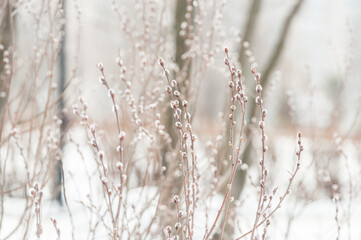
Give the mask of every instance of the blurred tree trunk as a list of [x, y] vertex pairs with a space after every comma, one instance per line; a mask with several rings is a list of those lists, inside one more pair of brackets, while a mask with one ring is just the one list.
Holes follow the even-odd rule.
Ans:
[[[187, 47], [185, 43], [185, 39], [188, 33], [188, 29], [186, 29], [186, 34], [182, 35], [180, 34], [182, 22], [186, 21], [185, 16], [187, 12], [187, 6], [192, 2], [188, 0], [176, 0], [174, 30], [175, 38], [175, 62], [177, 65], [179, 70], [172, 74], [176, 80], [177, 78], [178, 86], [181, 90], [182, 95], [187, 99], [189, 94], [189, 90], [187, 86], [190, 82], [189, 81], [191, 70], [191, 60], [184, 60], [182, 56], [187, 51]], [[171, 149], [177, 147], [178, 135], [175, 126], [175, 124], [173, 115], [174, 113], [172, 108], [168, 107], [165, 116], [165, 129], [168, 133], [172, 141], [171, 145], [165, 144], [162, 150], [162, 165], [168, 167], [166, 155]], [[169, 194], [173, 194], [172, 189], [174, 190], [177, 189], [177, 193], [181, 187], [181, 179], [177, 180], [174, 180], [174, 185], [167, 191]], [[171, 195], [165, 194], [162, 201], [164, 203], [172, 199]], [[193, 19], [194, 11], [192, 11], [191, 19]]]
[[[3, 0], [0, 3], [0, 66], [0, 144], [2, 140], [2, 134], [7, 110], [7, 106], [11, 76], [5, 73], [5, 64], [3, 60], [5, 51], [12, 51], [11, 47], [13, 42], [13, 26], [14, 20], [11, 15], [12, 9], [11, 1]], [[5, 194], [1, 191], [0, 203], [0, 232], [3, 226], [4, 214], [4, 198]], [[0, 166], [1, 189], [3, 192], [5, 185], [5, 178], [3, 178], [3, 174], [5, 174], [2, 163]], [[9, 56], [9, 61], [12, 61], [11, 57], [12, 55], [11, 53]]]
[[[175, 33], [174, 31], [175, 37], [175, 62], [180, 70], [173, 73], [173, 77], [177, 79], [178, 84], [181, 89], [183, 95], [187, 100], [188, 94], [188, 90], [187, 86], [187, 80], [189, 85], [189, 79], [191, 62], [187, 61], [182, 58], [183, 54], [188, 50], [185, 43], [185, 38], [188, 32], [187, 31], [185, 36], [181, 36], [180, 34], [182, 22], [186, 21], [185, 16], [187, 12], [187, 7], [190, 1], [188, 0], [176, 0], [175, 17], [175, 21], [174, 25]], [[172, 140], [172, 147], [175, 147], [177, 139], [177, 133], [174, 126], [173, 111], [171, 108], [168, 108], [166, 116], [167, 120], [166, 129], [169, 134]]]
[[[63, 177], [63, 163], [64, 143], [64, 139], [68, 123], [68, 120], [66, 116], [63, 111], [65, 106], [65, 100], [63, 95], [58, 102], [58, 107], [59, 117], [62, 122], [60, 128], [61, 128], [60, 147], [62, 153], [59, 160], [56, 163], [54, 180], [55, 184], [54, 188], [55, 192], [54, 196], [58, 203], [62, 205], [62, 193], [61, 193]], [[59, 96], [61, 96], [65, 90], [66, 74], [67, 69], [66, 68], [66, 21], [62, 28], [63, 35], [60, 53], [59, 56], [59, 77], [58, 92]], [[66, 20], [66, 0], [63, 0], [62, 8], [64, 13], [63, 18]]]
[[[186, 18], [187, 8], [188, 5], [192, 5], [190, 0], [177, 0], [176, 4], [175, 15], [175, 35], [176, 33], [175, 44], [176, 48], [175, 53], [175, 62], [179, 68], [178, 72], [174, 74], [177, 79], [182, 91], [182, 95], [188, 98], [189, 92], [189, 88], [186, 86], [191, 83], [189, 78], [191, 73], [191, 64], [192, 64], [191, 60], [184, 59], [183, 55], [188, 50], [185, 41], [188, 36], [189, 32], [189, 25], [184, 29], [182, 29], [182, 22], [189, 22]], [[194, 10], [192, 10], [190, 18], [191, 24], [194, 16]], [[184, 35], [179, 34], [182, 30], [186, 32]]]
[[8, 50], [12, 43], [12, 36], [10, 20], [11, 16], [10, 15], [12, 7], [11, 8], [10, 2], [5, 0], [0, 2], [0, 44], [2, 49], [0, 49], [0, 86], [0, 140], [2, 135], [3, 122], [5, 115], [5, 106], [7, 101], [8, 95], [7, 91], [9, 83], [5, 78], [4, 69], [5, 65], [3, 61], [3, 55], [5, 50]]
[[[262, 3], [262, 0], [253, 0], [249, 10], [248, 13], [248, 17], [245, 28], [244, 33], [242, 36], [242, 42], [250, 42], [256, 29], [258, 18]], [[239, 61], [240, 63], [242, 68], [244, 68], [244, 66], [247, 61], [246, 57], [244, 53], [244, 48], [240, 47]]]

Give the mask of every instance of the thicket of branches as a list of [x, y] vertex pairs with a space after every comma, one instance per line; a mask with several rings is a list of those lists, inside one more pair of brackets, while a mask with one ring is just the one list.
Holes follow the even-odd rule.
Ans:
[[[348, 151], [359, 144], [352, 134], [357, 125], [358, 108], [351, 130], [332, 129], [333, 137], [329, 138], [332, 126], [321, 133], [313, 126], [307, 126], [295, 120], [296, 106], [291, 95], [287, 95], [286, 117], [272, 108], [270, 102], [274, 101], [271, 89], [273, 74], [283, 51], [294, 19], [302, 8], [303, 0], [296, 0], [282, 23], [274, 46], [266, 55], [267, 63], [260, 67], [252, 51], [254, 35], [263, 4], [262, 0], [251, 1], [246, 11], [247, 19], [234, 38], [229, 37], [222, 19], [226, 1], [134, 1], [134, 8], [125, 7], [116, 1], [106, 2], [116, 16], [125, 46], [119, 46], [119, 51], [108, 57], [115, 60], [112, 65], [103, 64], [104, 59], [99, 59], [98, 64], [86, 68], [96, 68], [99, 74], [85, 80], [79, 70], [82, 21], [82, 9], [78, 1], [46, 0], [38, 2], [5, 0], [0, 3], [0, 79], [0, 107], [1, 111], [0, 142], [0, 239], [43, 238], [52, 234], [58, 238], [91, 239], [272, 239], [276, 228], [282, 228], [288, 238], [293, 223], [303, 209], [320, 199], [333, 199], [333, 218], [337, 239], [344, 235], [350, 237], [352, 226], [352, 205], [358, 198], [359, 185], [355, 177], [361, 171], [356, 155]], [[214, 74], [224, 88], [213, 94], [224, 106], [217, 119], [206, 120], [199, 103], [209, 101], [210, 95], [203, 94], [209, 76]], [[89, 82], [98, 82], [97, 91], [104, 97], [100, 100], [89, 97]], [[276, 217], [285, 204], [294, 209], [285, 222]], [[283, 130], [267, 119], [269, 115], [290, 122]], [[75, 42], [69, 42], [67, 27], [69, 23], [77, 28]], [[349, 71], [345, 72], [337, 98], [341, 98]], [[14, 204], [21, 211], [16, 211], [16, 217], [11, 217]], [[30, 23], [31, 31], [27, 36], [21, 31], [27, 31]], [[70, 23], [68, 11], [74, 15]], [[335, 113], [342, 107], [335, 104]], [[278, 153], [289, 148], [289, 153]], [[105, 115], [100, 121], [98, 115]]]

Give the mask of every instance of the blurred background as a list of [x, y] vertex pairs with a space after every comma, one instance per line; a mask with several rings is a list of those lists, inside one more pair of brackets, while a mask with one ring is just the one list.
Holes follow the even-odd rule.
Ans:
[[[86, 204], [81, 202], [91, 191], [94, 185], [84, 186], [85, 177], [99, 183], [96, 173], [97, 163], [87, 161], [97, 156], [90, 147], [91, 136], [81, 126], [79, 119], [84, 120], [84, 114], [74, 114], [79, 107], [97, 128], [105, 151], [111, 156], [116, 156], [114, 137], [118, 135], [107, 92], [99, 82], [99, 63], [103, 63], [106, 78], [117, 94], [122, 128], [129, 137], [125, 145], [126, 158], [135, 159], [133, 168], [129, 167], [127, 190], [153, 185], [162, 178], [151, 172], [146, 184], [141, 185], [142, 174], [147, 176], [148, 170], [142, 170], [142, 164], [154, 161], [154, 169], [172, 169], [172, 161], [177, 158], [177, 133], [174, 127], [173, 113], [169, 108], [169, 99], [164, 90], [167, 83], [158, 61], [159, 57], [163, 58], [172, 78], [177, 81], [182, 95], [189, 101], [193, 128], [199, 140], [197, 152], [203, 180], [202, 195], [212, 185], [207, 163], [215, 166], [220, 176], [213, 190], [215, 198], [210, 200], [210, 219], [214, 217], [226, 184], [229, 132], [229, 71], [224, 65], [225, 47], [229, 47], [231, 64], [242, 70], [243, 80], [249, 100], [246, 117], [248, 124], [245, 133], [246, 143], [242, 150], [243, 169], [238, 168], [232, 190], [236, 202], [229, 226], [238, 226], [226, 231], [229, 240], [238, 237], [249, 227], [254, 214], [258, 167], [260, 136], [257, 126], [259, 111], [254, 101], [256, 84], [250, 70], [254, 66], [261, 74], [264, 104], [268, 112], [266, 129], [270, 151], [267, 159], [271, 175], [269, 181], [270, 189], [275, 186], [286, 187], [289, 176], [286, 170], [293, 169], [297, 130], [302, 131], [305, 149], [300, 171], [287, 204], [280, 213], [268, 235], [270, 239], [360, 239], [360, 183], [361, 164], [360, 139], [361, 69], [361, 2], [356, 0], [229, 0], [225, 1], [187, 0], [60, 0], [3, 0], [0, 4], [0, 42], [1, 74], [0, 93], [1, 125], [0, 140], [2, 190], [0, 232], [0, 239], [32, 239], [32, 205], [28, 201], [24, 189], [28, 190], [37, 178], [45, 189], [48, 202], [44, 215], [58, 215], [61, 222], [68, 218], [67, 212], [73, 212], [75, 224], [63, 226], [65, 239], [91, 239], [91, 235], [82, 238], [90, 231], [79, 222], [86, 212]], [[152, 140], [145, 140], [140, 127], [146, 128], [151, 136], [158, 136], [153, 124], [158, 119], [162, 122], [166, 136], [157, 142], [159, 149], [154, 151]], [[65, 178], [69, 179], [69, 202], [66, 212], [62, 184]], [[158, 201], [168, 207], [174, 193], [180, 190], [170, 186], [168, 199]], [[43, 236], [53, 237], [52, 223], [47, 220]], [[95, 226], [93, 230], [93, 238], [106, 239], [106, 227], [97, 235]], [[150, 239], [147, 235], [135, 236], [130, 231], [123, 239]], [[170, 182], [177, 178], [168, 171], [163, 174]], [[166, 239], [157, 228], [152, 236]], [[16, 208], [16, 204], [24, 204], [23, 216]], [[167, 224], [174, 215], [162, 213]], [[157, 162], [148, 153], [159, 151]], [[83, 233], [74, 238], [74, 228]], [[114, 157], [109, 157], [110, 165], [115, 163]], [[18, 132], [21, 137], [11, 140]], [[196, 233], [196, 240], [204, 236]], [[99, 198], [95, 205], [103, 203]]]

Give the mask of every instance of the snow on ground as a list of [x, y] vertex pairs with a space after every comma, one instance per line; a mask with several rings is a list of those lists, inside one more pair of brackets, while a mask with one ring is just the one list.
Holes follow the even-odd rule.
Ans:
[[[75, 230], [75, 239], [89, 239], [89, 223], [99, 216], [93, 215], [83, 206], [89, 204], [87, 197], [93, 191], [92, 200], [95, 205], [104, 201], [103, 196], [95, 196], [94, 192], [100, 191], [101, 185], [96, 170], [96, 162], [86, 142], [82, 141], [84, 135], [80, 129], [73, 132], [74, 141], [79, 143], [84, 157], [83, 161], [74, 145], [69, 143], [66, 147], [66, 153], [64, 159], [64, 164], [67, 194], [67, 198], [73, 218]], [[291, 192], [290, 198], [286, 199], [281, 208], [271, 219], [271, 224], [268, 230], [269, 239], [284, 239], [290, 214], [296, 216], [290, 227], [288, 239], [297, 240], [322, 240], [335, 239], [337, 234], [337, 226], [335, 220], [335, 204], [328, 198], [323, 197], [310, 202], [303, 199], [296, 199], [297, 193]], [[149, 187], [140, 187], [129, 189], [126, 199], [126, 214], [130, 229], [134, 228], [139, 221], [141, 232], [148, 225], [155, 213], [159, 198], [156, 185]], [[42, 221], [43, 233], [41, 239], [56, 239], [56, 232], [49, 218], [56, 219], [61, 232], [62, 239], [71, 239], [72, 229], [66, 206], [61, 206], [57, 203], [49, 199], [50, 192], [46, 190], [44, 199], [42, 203]], [[339, 214], [341, 229], [341, 239], [361, 239], [361, 207], [358, 203], [359, 199], [356, 191], [352, 200], [350, 224], [346, 221], [348, 212], [347, 195], [341, 200]], [[235, 228], [235, 236], [239, 236], [252, 228], [252, 224], [254, 220], [257, 199], [255, 189], [250, 188], [244, 192], [241, 202], [235, 201], [236, 206], [235, 210], [239, 220], [239, 228]], [[277, 177], [275, 182], [280, 188], [278, 192], [282, 193], [288, 178], [287, 170], [291, 170], [294, 165], [294, 142], [289, 139], [281, 139], [277, 149], [280, 159], [273, 164], [278, 165], [272, 170]], [[206, 208], [208, 215], [208, 230], [214, 220], [224, 197], [218, 194], [206, 201], [201, 201], [196, 211], [195, 232], [194, 239], [203, 239], [206, 220]], [[19, 222], [25, 207], [25, 202], [24, 198], [5, 197], [4, 220], [0, 239], [4, 239], [16, 226]], [[310, 164], [310, 153], [305, 151], [300, 173], [297, 177], [296, 183], [305, 180], [307, 184], [313, 184], [309, 175], [311, 171]], [[357, 174], [358, 168], [356, 160], [350, 159], [354, 184], [358, 185]], [[35, 233], [36, 229], [34, 218], [31, 219], [28, 239], [36, 239]], [[108, 235], [104, 228], [100, 227], [100, 231], [95, 234], [94, 239], [108, 239]], [[21, 227], [19, 231], [9, 239], [21, 239], [25, 229]], [[200, 166], [204, 166], [206, 159], [201, 151], [199, 154]], [[130, 236], [125, 232], [122, 239], [137, 239], [137, 236]], [[347, 145], [346, 150], [352, 157], [354, 150], [351, 146]], [[110, 223], [109, 215], [104, 215], [105, 222]], [[163, 235], [155, 238], [150, 236], [146, 239], [163, 239]], [[87, 179], [87, 174], [93, 176], [90, 183]], [[27, 215], [20, 222], [25, 223], [29, 216]], [[144, 209], [141, 219], [136, 219]], [[344, 173], [344, 166], [339, 170]]]

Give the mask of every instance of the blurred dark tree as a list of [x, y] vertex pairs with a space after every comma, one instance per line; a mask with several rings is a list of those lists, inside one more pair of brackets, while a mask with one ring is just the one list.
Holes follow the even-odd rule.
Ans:
[[[181, 89], [182, 95], [186, 99], [188, 99], [189, 92], [189, 88], [187, 87], [190, 83], [190, 78], [192, 60], [188, 59], [184, 59], [183, 55], [187, 52], [186, 39], [189, 35], [189, 28], [185, 28], [185, 34], [180, 34], [182, 29], [181, 25], [185, 21], [192, 24], [194, 16], [194, 10], [191, 11], [188, 19], [186, 19], [187, 10], [187, 6], [191, 5], [193, 1], [187, 0], [177, 0], [175, 8], [175, 20], [174, 24], [175, 46], [174, 60], [179, 70], [172, 73], [173, 79], [177, 79], [178, 87]], [[171, 141], [172, 139], [171, 145], [165, 144], [162, 150], [162, 165], [168, 167], [168, 164], [166, 159], [166, 155], [169, 150], [177, 146], [178, 136], [174, 124], [175, 124], [173, 114], [174, 114], [173, 109], [168, 107], [166, 112], [164, 121], [165, 121], [166, 132], [170, 135]], [[181, 188], [181, 179], [178, 181], [174, 181], [174, 183], [167, 192], [173, 195], [172, 190]], [[164, 201], [169, 201], [172, 195], [168, 196], [164, 195]]]
[[[68, 124], [68, 120], [66, 116], [63, 111], [65, 107], [64, 93], [66, 86], [66, 71], [67, 73], [66, 64], [66, 22], [65, 20], [62, 26], [62, 39], [61, 48], [59, 56], [59, 77], [58, 92], [59, 96], [58, 107], [58, 115], [62, 122], [60, 128], [61, 128], [60, 147], [63, 154], [64, 143], [65, 143], [64, 139], [66, 131]], [[62, 181], [64, 180], [62, 156], [60, 156], [59, 160], [56, 162], [54, 179], [55, 183], [54, 190], [55, 188], [54, 194], [54, 198], [60, 203], [58, 204], [62, 204]], [[66, 4], [66, 0], [63, 0], [62, 4], [63, 14], [64, 12], [63, 19], [66, 20], [66, 9], [65, 11]]]
[[12, 44], [13, 38], [12, 28], [14, 19], [11, 17], [12, 7], [10, 1], [4, 0], [0, 2], [0, 42], [1, 46], [0, 53], [0, 94], [1, 92], [0, 101], [0, 141], [1, 141], [3, 125], [6, 110], [5, 109], [6, 101], [7, 103], [8, 90], [10, 83], [10, 79], [5, 75], [4, 70], [4, 66], [3, 57], [5, 51], [10, 49]]

